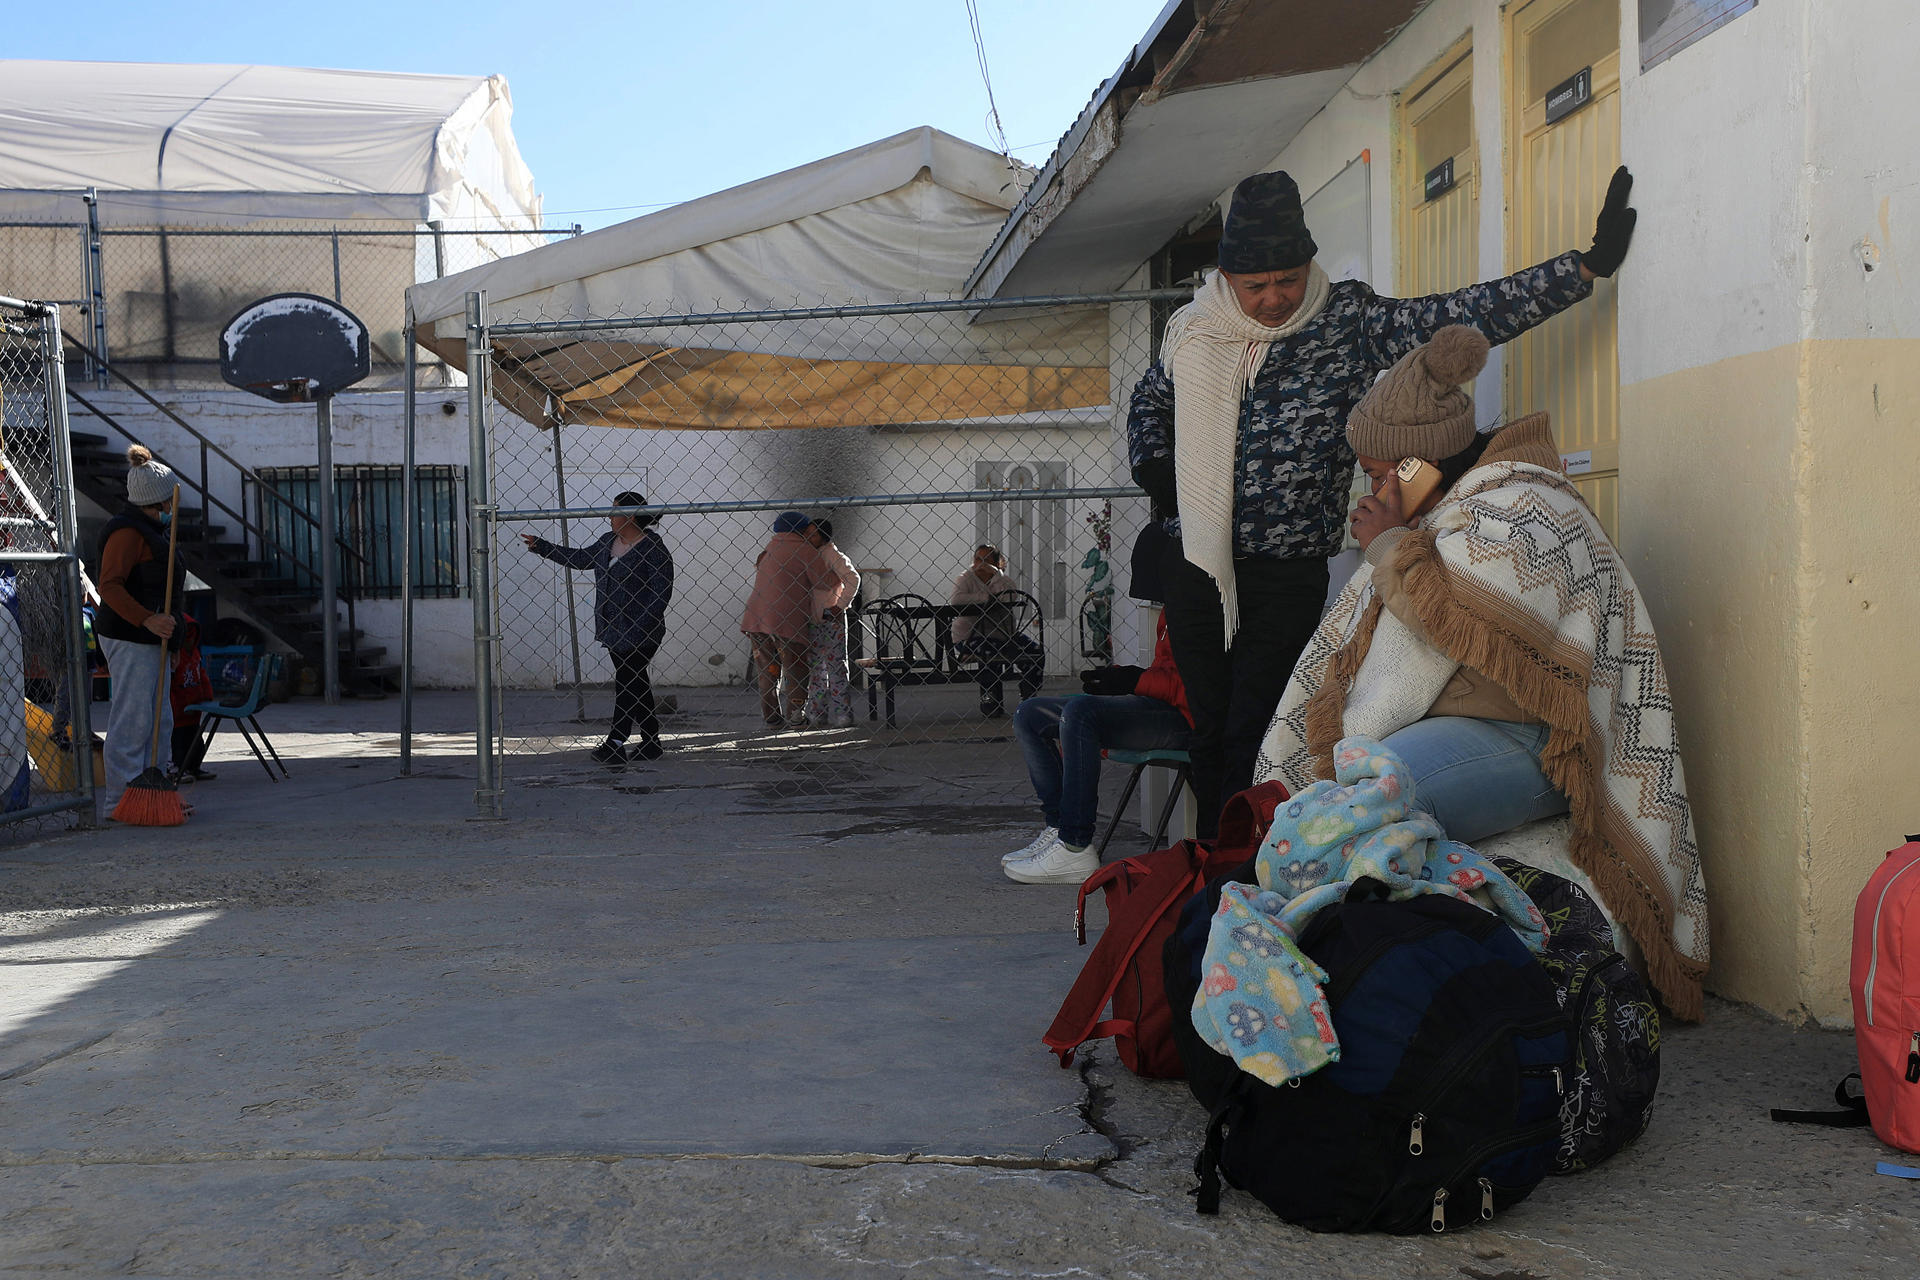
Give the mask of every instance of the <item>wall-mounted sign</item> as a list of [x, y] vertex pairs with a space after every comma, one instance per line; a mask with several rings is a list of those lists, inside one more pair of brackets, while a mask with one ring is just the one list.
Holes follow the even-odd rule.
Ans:
[[1424, 178], [1424, 200], [1430, 202], [1452, 189], [1455, 185], [1453, 158], [1449, 157], [1427, 172]]
[[1756, 5], [1756, 0], [1639, 0], [1640, 60], [1643, 71], [1665, 60]]
[[1563, 470], [1570, 477], [1589, 473], [1592, 469], [1592, 450], [1582, 450], [1575, 452], [1561, 454]]
[[1547, 94], [1545, 105], [1545, 119], [1548, 124], [1556, 122], [1587, 104], [1592, 99], [1591, 78], [1591, 66], [1583, 68], [1574, 75], [1554, 86]]

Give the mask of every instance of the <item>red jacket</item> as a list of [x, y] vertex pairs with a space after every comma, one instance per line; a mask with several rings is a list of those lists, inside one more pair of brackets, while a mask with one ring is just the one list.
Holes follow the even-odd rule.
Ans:
[[1136, 694], [1155, 698], [1173, 705], [1192, 725], [1192, 719], [1181, 680], [1171, 652], [1164, 613], [1158, 623], [1152, 664], [1138, 678], [1135, 689]]

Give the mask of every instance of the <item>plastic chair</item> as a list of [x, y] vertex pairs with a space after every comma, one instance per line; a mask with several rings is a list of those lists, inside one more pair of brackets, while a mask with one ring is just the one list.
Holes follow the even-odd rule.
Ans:
[[[271, 781], [277, 783], [281, 778], [274, 776], [273, 765], [278, 765], [282, 778], [290, 775], [257, 719], [257, 713], [267, 702], [266, 690], [273, 663], [273, 656], [253, 646], [202, 646], [201, 653], [211, 672], [221, 660], [238, 657], [252, 660], [252, 677], [243, 690], [224, 699], [193, 704], [183, 710], [201, 713], [205, 727], [198, 749], [198, 757], [203, 758], [222, 721], [231, 721], [242, 734]], [[268, 755], [274, 764], [268, 765]]]
[[1190, 755], [1185, 750], [1163, 749], [1140, 751], [1110, 749], [1105, 754], [1107, 761], [1133, 766], [1114, 815], [1096, 849], [1096, 855], [1104, 861], [1105, 850], [1126, 811], [1144, 770], [1150, 767], [1171, 768], [1175, 774], [1167, 799], [1160, 812], [1148, 846], [1150, 852], [1162, 848], [1168, 826], [1175, 807], [1190, 779]]

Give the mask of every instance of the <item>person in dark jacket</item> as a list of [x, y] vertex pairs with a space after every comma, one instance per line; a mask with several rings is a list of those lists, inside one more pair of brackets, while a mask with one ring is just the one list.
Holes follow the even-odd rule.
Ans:
[[[613, 515], [610, 530], [587, 548], [564, 547], [533, 535], [522, 535], [527, 547], [536, 554], [574, 570], [593, 570], [596, 585], [595, 640], [607, 648], [614, 667], [614, 713], [607, 738], [590, 755], [604, 765], [655, 759], [663, 754], [649, 665], [664, 637], [664, 619], [673, 592], [674, 566], [670, 550], [653, 527], [659, 519], [653, 515]], [[624, 491], [614, 496], [613, 507], [643, 507], [648, 501], [638, 492]], [[640, 735], [637, 743], [628, 743], [636, 725]]]
[[1590, 296], [1595, 278], [1612, 275], [1626, 255], [1636, 216], [1627, 204], [1632, 182], [1624, 166], [1614, 176], [1588, 251], [1570, 251], [1504, 278], [1414, 300], [1380, 297], [1360, 281], [1331, 282], [1317, 263], [1297, 186], [1284, 171], [1253, 175], [1238, 184], [1225, 218], [1218, 262], [1189, 304], [1170, 316], [1159, 354], [1131, 395], [1128, 431], [1131, 472], [1175, 539], [1167, 553], [1164, 604], [1171, 642], [1192, 712], [1192, 771], [1200, 838], [1212, 838], [1224, 802], [1251, 784], [1260, 742], [1299, 654], [1320, 620], [1328, 584], [1327, 559], [1341, 548], [1355, 457], [1344, 432], [1349, 414], [1380, 373], [1448, 324], [1470, 324], [1497, 346]]
[[[169, 658], [167, 647], [179, 620], [167, 611], [168, 524], [175, 481], [170, 469], [154, 460], [150, 450], [136, 444], [128, 448], [127, 506], [101, 530], [100, 608], [95, 616], [95, 628], [114, 686], [104, 751], [106, 778], [100, 797], [103, 812], [111, 814], [130, 780], [154, 764], [155, 694]], [[159, 699], [160, 742], [170, 743], [171, 708], [165, 697]], [[176, 566], [172, 597], [179, 601], [184, 571]]]

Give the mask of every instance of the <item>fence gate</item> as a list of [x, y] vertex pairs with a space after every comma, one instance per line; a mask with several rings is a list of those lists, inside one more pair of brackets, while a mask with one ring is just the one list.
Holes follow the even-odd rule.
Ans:
[[92, 823], [96, 769], [89, 712], [92, 686], [87, 667], [84, 580], [78, 553], [58, 306], [0, 298], [0, 839]]
[[[769, 763], [793, 794], [833, 787], [868, 766], [934, 770], [932, 746], [968, 743], [964, 776], [943, 778], [957, 795], [1017, 803], [1032, 796], [1009, 719], [1024, 693], [1079, 693], [1078, 670], [1107, 662], [1147, 663], [1152, 617], [1126, 596], [1125, 559], [1148, 508], [1130, 478], [1125, 443], [1126, 400], [1150, 359], [1153, 302], [1186, 299], [1185, 290], [984, 302], [914, 299], [853, 305], [591, 317], [506, 314], [469, 295], [470, 492], [482, 813], [500, 814], [507, 785], [649, 785], [676, 768], [756, 770], [762, 789]], [[604, 616], [591, 563], [622, 491], [643, 494], [674, 567], [672, 599], [650, 671], [665, 757], [609, 766], [589, 753], [609, 735], [621, 620]], [[795, 587], [789, 605], [814, 625], [786, 643], [751, 640], [741, 626], [777, 516], [788, 510], [831, 523], [832, 543], [859, 570], [859, 591], [845, 615], [845, 660], [840, 659], [840, 619], [821, 620], [830, 585]], [[975, 566], [998, 559], [1001, 572], [981, 577]]]

